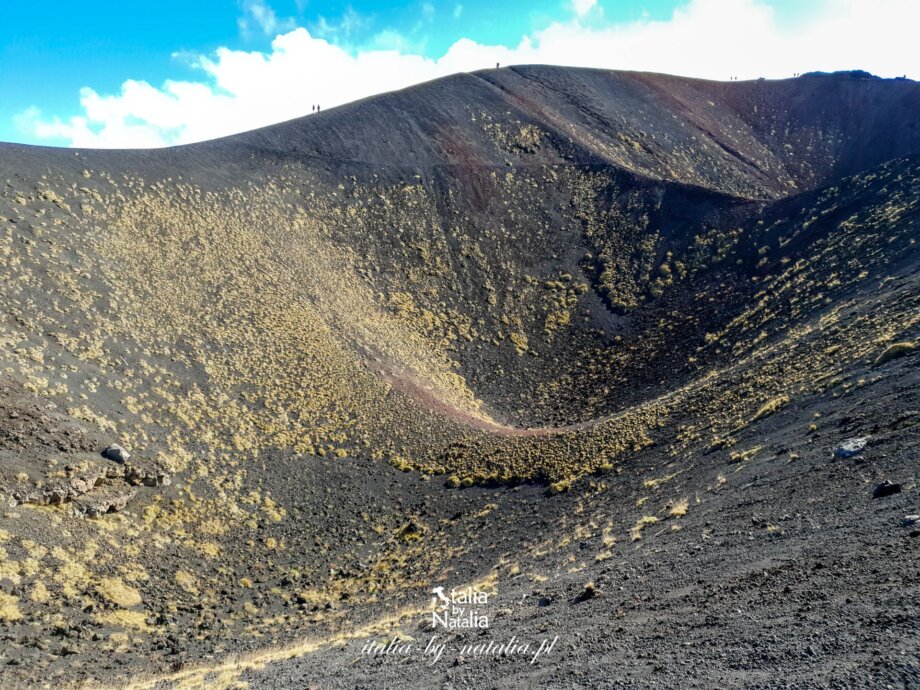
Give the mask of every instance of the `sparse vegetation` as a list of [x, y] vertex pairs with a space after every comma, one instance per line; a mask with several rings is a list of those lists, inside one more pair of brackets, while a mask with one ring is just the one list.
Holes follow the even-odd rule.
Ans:
[[114, 577], [109, 577], [101, 580], [97, 583], [96, 588], [99, 594], [107, 600], [121, 607], [128, 608], [139, 605], [142, 600], [140, 592], [136, 589], [125, 584], [120, 578]]
[[[634, 87], [659, 78], [646, 75], [620, 85], [644, 110], [614, 118], [568, 92], [564, 104], [586, 109], [577, 117], [529, 108], [515, 95], [488, 113], [484, 102], [430, 114], [440, 138], [417, 170], [380, 163], [352, 136], [353, 152], [336, 151], [348, 129], [320, 142], [304, 124], [297, 155], [251, 143], [224, 159], [234, 140], [203, 148], [112, 158], [49, 152], [18, 152], [0, 195], [0, 304], [0, 481], [5, 505], [0, 532], [0, 629], [16, 661], [3, 672], [53, 683], [64, 663], [101, 677], [113, 653], [129, 674], [149, 664], [161, 670], [213, 656], [213, 675], [188, 667], [172, 672], [181, 682], [230, 683], [238, 666], [222, 657], [238, 648], [259, 649], [238, 668], [371, 634], [389, 635], [428, 602], [432, 583], [453, 585], [465, 566], [491, 573], [516, 594], [568, 584], [564, 599], [588, 595], [632, 556], [724, 536], [732, 507], [760, 494], [767, 471], [802, 472], [842, 423], [836, 411], [845, 403], [856, 426], [863, 403], [908, 366], [869, 370], [915, 351], [918, 319], [914, 275], [901, 267], [915, 255], [918, 162], [907, 158], [861, 172], [844, 124], [816, 126], [787, 153], [785, 111], [768, 110], [770, 137], [748, 123], [744, 97], [733, 104], [730, 136], [699, 116], [722, 102], [692, 103], [705, 84], [673, 91], [693, 116], [670, 109], [662, 129], [660, 103]], [[737, 530], [743, 540], [788, 538], [784, 509]], [[117, 441], [129, 449], [137, 465], [104, 466], [99, 450]], [[896, 418], [877, 420], [887, 435], [907, 435], [912, 409], [898, 409]], [[379, 137], [381, 151], [417, 136], [411, 108], [399, 137]], [[77, 517], [81, 498], [96, 500], [106, 491], [125, 492]], [[517, 89], [556, 87], [508, 71]], [[302, 635], [312, 642], [270, 651], [278, 639]], [[826, 406], [831, 413], [817, 425], [802, 410]], [[595, 74], [589, 90], [599, 100], [605, 74]]]
[[898, 342], [890, 345], [883, 350], [874, 361], [873, 366], [880, 366], [894, 359], [904, 356], [913, 352], [917, 348], [916, 343], [912, 342]]
[[789, 397], [785, 395], [781, 395], [769, 400], [760, 407], [753, 417], [753, 421], [757, 421], [773, 414], [784, 407], [789, 403]]
[[643, 529], [648, 526], [658, 522], [658, 517], [645, 515], [641, 517], [630, 531], [630, 534], [632, 541], [637, 541], [641, 539]]

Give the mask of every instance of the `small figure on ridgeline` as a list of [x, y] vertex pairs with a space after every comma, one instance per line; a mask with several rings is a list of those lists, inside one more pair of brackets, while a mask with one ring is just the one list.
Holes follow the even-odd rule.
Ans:
[[498, 62], [496, 62], [496, 69], [499, 69], [500, 67], [500, 63]]
[[320, 112], [320, 105], [317, 105], [316, 107], [316, 111], [317, 113]]
[[311, 105], [311, 112], [314, 113], [315, 113], [316, 110], [316, 106], [315, 105]]

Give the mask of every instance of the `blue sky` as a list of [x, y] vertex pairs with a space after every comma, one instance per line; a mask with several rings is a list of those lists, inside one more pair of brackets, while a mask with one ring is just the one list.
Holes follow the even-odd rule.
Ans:
[[[184, 60], [174, 54], [206, 54], [222, 46], [249, 50], [270, 48], [271, 37], [261, 31], [242, 31], [239, 22], [245, 18], [244, 4], [235, 0], [168, 0], [117, 3], [92, 0], [49, 2], [18, 2], [10, 0], [0, 3], [0, 26], [16, 28], [0, 39], [0, 87], [4, 96], [0, 103], [0, 140], [16, 139], [13, 116], [33, 105], [62, 116], [76, 114], [79, 109], [78, 91], [84, 85], [106, 92], [116, 91], [125, 79], [137, 76], [157, 85], [168, 78], [193, 77]], [[564, 5], [552, 0], [502, 2], [475, 0], [418, 2], [414, 3], [275, 0], [269, 4], [279, 18], [292, 18], [297, 24], [321, 32], [326, 23], [334, 40], [350, 43], [352, 48], [372, 44], [376, 37], [388, 31], [405, 38], [406, 43], [432, 57], [440, 56], [457, 39], [465, 36], [483, 43], [514, 44], [525, 33], [565, 14]], [[665, 17], [675, 3], [665, 0], [643, 2], [609, 3], [619, 17], [636, 19], [645, 12]], [[425, 4], [434, 8], [433, 16], [426, 13]]]
[[[408, 3], [325, 0], [200, 0], [118, 3], [84, 0], [80, 2], [7, 2], [0, 4], [0, 22], [6, 29], [0, 41], [0, 140], [58, 145], [153, 146], [199, 140], [303, 114], [317, 101], [328, 107], [384, 89], [395, 88], [453, 71], [494, 66], [494, 62], [544, 62], [673, 72], [713, 78], [783, 76], [813, 68], [862, 68], [909, 74], [917, 63], [888, 45], [898, 37], [879, 36], [886, 22], [916, 24], [915, 0], [799, 0], [506, 0], [424, 0]], [[201, 112], [208, 107], [235, 114], [222, 124], [209, 124]], [[874, 51], [859, 55], [852, 33], [862, 32], [857, 40]], [[288, 93], [292, 78], [303, 87], [298, 95]], [[822, 25], [836, 28], [823, 38]], [[735, 57], [734, 74], [727, 66]]]

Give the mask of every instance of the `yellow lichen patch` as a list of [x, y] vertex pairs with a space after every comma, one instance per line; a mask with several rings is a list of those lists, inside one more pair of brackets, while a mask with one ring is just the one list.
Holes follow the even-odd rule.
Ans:
[[14, 596], [0, 591], [0, 620], [8, 622], [18, 620], [22, 618], [22, 614], [19, 608], [19, 597]]
[[663, 484], [670, 481], [677, 476], [677, 473], [671, 473], [673, 474], [666, 475], [659, 478], [648, 479], [643, 482], [643, 487], [653, 489], [657, 488]]
[[755, 421], [766, 417], [774, 413], [789, 403], [789, 397], [786, 395], [781, 395], [769, 400], [760, 407], [751, 420]]
[[65, 595], [70, 596], [77, 596], [87, 584], [90, 578], [90, 574], [81, 562], [76, 560], [60, 547], [53, 547], [52, 556], [63, 563], [53, 571], [53, 581], [61, 586]]
[[153, 628], [147, 623], [147, 615], [143, 612], [121, 609], [104, 611], [94, 615], [95, 620], [101, 624], [117, 626], [143, 631], [149, 631]]
[[126, 632], [114, 632], [109, 635], [108, 638], [109, 643], [114, 651], [121, 652], [125, 651], [130, 648], [131, 638]]
[[523, 333], [513, 332], [509, 334], [509, 338], [512, 342], [518, 355], [522, 355], [526, 353], [528, 349], [528, 339]]
[[220, 553], [220, 547], [216, 544], [212, 542], [203, 542], [198, 545], [200, 552], [209, 558], [217, 558]]
[[749, 449], [736, 451], [731, 452], [729, 458], [732, 463], [740, 463], [752, 459], [764, 446], [756, 446]]
[[41, 581], [38, 581], [33, 584], [28, 597], [34, 602], [42, 604], [48, 602], [51, 595], [45, 584]]
[[283, 519], [286, 513], [285, 509], [279, 506], [269, 496], [265, 496], [263, 500], [263, 510], [270, 520], [274, 522], [281, 522]]
[[18, 561], [6, 559], [0, 560], [0, 579], [6, 579], [15, 585], [19, 584], [21, 580], [20, 574], [21, 570], [21, 565]]
[[606, 547], [612, 547], [616, 542], [616, 538], [614, 534], [612, 525], [604, 528], [602, 532], [602, 544]]
[[641, 517], [637, 522], [635, 526], [630, 530], [630, 534], [632, 541], [637, 541], [641, 539], [642, 530], [647, 526], [658, 522], [658, 518], [654, 516], [646, 516]]
[[563, 493], [568, 491], [571, 487], [573, 483], [573, 478], [569, 478], [550, 483], [549, 492], [552, 495]]
[[199, 591], [197, 585], [197, 579], [193, 574], [184, 570], [180, 570], [175, 573], [174, 579], [177, 585], [190, 594], [197, 595]]
[[121, 578], [116, 577], [102, 578], [96, 585], [95, 590], [107, 600], [121, 607], [128, 608], [141, 604], [142, 600], [140, 592], [136, 589], [125, 584]]
[[909, 354], [917, 348], [917, 343], [905, 341], [891, 344], [882, 351], [874, 361], [873, 366], [880, 366], [885, 363], [892, 360]]

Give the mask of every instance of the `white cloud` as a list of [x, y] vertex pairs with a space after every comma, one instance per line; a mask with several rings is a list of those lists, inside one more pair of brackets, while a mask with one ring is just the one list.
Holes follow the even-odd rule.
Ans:
[[379, 32], [373, 36], [369, 43], [368, 49], [387, 50], [391, 50], [403, 53], [408, 53], [417, 50], [417, 46], [404, 34], [391, 29], [386, 29]]
[[920, 77], [920, 51], [915, 50], [914, 28], [920, 24], [920, 4], [913, 0], [827, 0], [802, 24], [791, 28], [778, 24], [770, 7], [757, 0], [688, 0], [666, 22], [643, 19], [628, 23], [584, 26], [577, 18], [548, 25], [511, 47], [483, 45], [468, 39], [460, 39], [436, 60], [409, 51], [396, 34], [379, 34], [375, 47], [352, 52], [301, 27], [276, 36], [267, 52], [220, 49], [210, 56], [199, 56], [194, 65], [203, 73], [200, 81], [168, 81], [158, 88], [142, 81], [127, 80], [118, 94], [100, 94], [91, 88], [80, 90], [81, 115], [65, 120], [45, 118], [33, 107], [16, 118], [21, 130], [39, 138], [60, 138], [75, 146], [103, 147], [152, 146], [192, 142], [258, 127], [309, 113], [312, 105], [319, 102], [324, 110], [349, 101], [456, 72], [510, 64], [541, 63], [665, 72], [713, 79], [779, 77], [812, 70], [864, 69], [880, 75]]
[[368, 27], [371, 23], [370, 19], [354, 10], [350, 5], [338, 20], [331, 21], [321, 15], [310, 32], [315, 36], [329, 40], [339, 45], [350, 45], [357, 34]]
[[578, 17], [584, 16], [594, 8], [597, 4], [597, 0], [572, 0], [572, 8]]
[[243, 35], [249, 35], [257, 29], [266, 36], [272, 36], [292, 30], [296, 27], [296, 22], [291, 18], [279, 19], [273, 9], [263, 0], [242, 0], [243, 15], [238, 21], [238, 25]]

